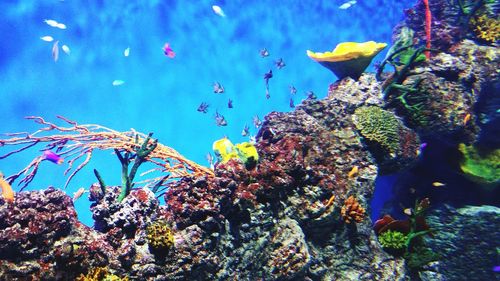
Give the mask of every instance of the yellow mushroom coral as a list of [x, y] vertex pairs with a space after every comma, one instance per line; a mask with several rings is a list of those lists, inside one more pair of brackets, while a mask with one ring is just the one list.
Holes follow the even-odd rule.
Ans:
[[307, 50], [307, 55], [312, 59], [329, 69], [340, 79], [342, 79], [349, 76], [354, 79], [358, 79], [371, 62], [374, 57], [388, 45], [385, 43], [379, 43], [372, 41], [362, 43], [350, 42], [344, 42], [337, 45], [334, 50], [330, 52], [328, 51], [323, 53]]

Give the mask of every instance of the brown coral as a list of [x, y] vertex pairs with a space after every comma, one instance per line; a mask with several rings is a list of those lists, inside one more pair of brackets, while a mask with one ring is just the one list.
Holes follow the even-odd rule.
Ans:
[[346, 223], [350, 223], [353, 221], [360, 223], [359, 222], [363, 221], [363, 220], [365, 216], [365, 210], [359, 203], [355, 197], [351, 195], [350, 197], [346, 199], [343, 206], [341, 210], [341, 213], [342, 217]]

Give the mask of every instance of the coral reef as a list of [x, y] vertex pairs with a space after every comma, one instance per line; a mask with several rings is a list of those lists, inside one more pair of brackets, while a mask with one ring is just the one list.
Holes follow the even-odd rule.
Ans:
[[499, 18], [493, 19], [484, 14], [480, 16], [472, 19], [470, 23], [474, 32], [478, 38], [490, 43], [496, 43], [500, 38], [500, 22]]
[[[488, 266], [493, 258], [499, 210], [485, 207], [469, 207], [457, 210], [437, 205], [427, 224], [424, 214], [430, 204], [428, 199], [416, 201], [414, 207], [405, 209], [406, 219], [394, 219], [388, 214], [371, 226], [369, 202], [373, 195], [376, 175], [406, 170], [418, 161], [421, 148], [420, 137], [440, 137], [456, 145], [463, 143], [464, 154], [478, 163], [478, 159], [468, 145], [474, 144], [484, 130], [474, 107], [478, 99], [491, 100], [498, 80], [499, 50], [493, 45], [479, 45], [471, 30], [461, 32], [462, 24], [470, 24], [468, 19], [454, 21], [446, 18], [450, 11], [465, 10], [460, 19], [488, 13], [484, 2], [464, 8], [452, 1], [420, 1], [395, 31], [395, 44], [375, 75], [356, 71], [355, 80], [347, 76], [329, 86], [327, 97], [321, 100], [307, 98], [290, 113], [271, 112], [267, 115], [253, 143], [244, 143], [234, 147], [227, 138], [213, 144], [221, 159], [213, 171], [189, 161], [173, 150], [142, 134], [132, 131], [122, 133], [98, 126], [80, 125], [62, 118], [69, 126], [63, 127], [36, 117], [31, 118], [45, 127], [34, 133], [22, 135], [16, 134], [0, 141], [0, 146], [20, 145], [0, 159], [44, 143], [43, 151], [54, 151], [54, 155], [37, 156], [25, 169], [5, 180], [8, 185], [25, 173], [21, 189], [12, 200], [0, 199], [0, 279], [38, 278], [44, 280], [80, 279], [141, 280], [354, 280], [461, 280], [470, 272], [482, 280], [493, 280], [495, 276]], [[94, 171], [98, 182], [90, 187], [89, 198], [95, 225], [91, 229], [78, 222], [71, 198], [61, 191], [51, 187], [40, 191], [21, 191], [35, 176], [41, 162], [47, 160], [57, 163], [65, 156], [70, 170], [75, 160], [85, 158], [67, 180], [89, 163], [93, 149], [113, 149], [122, 164], [122, 186], [107, 186], [98, 172]], [[135, 171], [142, 162], [150, 162], [161, 176], [141, 182], [133, 182]], [[470, 253], [475, 259], [468, 267], [458, 263]], [[432, 14], [432, 29], [425, 23], [427, 10]], [[445, 41], [454, 32], [458, 32], [458, 40]], [[384, 73], [384, 65], [393, 66], [394, 72]], [[469, 245], [479, 245], [470, 252]]]

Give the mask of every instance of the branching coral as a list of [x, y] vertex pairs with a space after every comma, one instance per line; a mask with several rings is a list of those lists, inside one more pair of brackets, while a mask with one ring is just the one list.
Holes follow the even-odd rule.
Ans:
[[350, 196], [350, 197], [346, 199], [343, 206], [341, 210], [341, 213], [342, 217], [346, 223], [350, 223], [353, 221], [360, 223], [359, 222], [363, 221], [363, 220], [365, 216], [365, 209], [362, 207], [354, 196]]
[[[95, 149], [104, 150], [113, 149], [119, 152], [134, 154], [147, 138], [149, 137], [132, 129], [126, 132], [120, 132], [95, 124], [80, 125], [59, 115], [58, 118], [70, 125], [65, 127], [46, 121], [40, 117], [26, 117], [45, 127], [31, 133], [14, 133], [8, 134], [11, 138], [0, 140], [0, 146], [22, 146], [0, 157], [3, 159], [13, 154], [21, 152], [39, 144], [45, 144], [42, 150], [54, 150], [61, 156], [66, 157], [68, 166], [64, 173], [65, 175], [72, 170], [74, 163], [80, 159], [85, 158], [70, 174], [65, 184], [67, 186], [76, 173], [86, 166], [89, 162]], [[157, 171], [168, 174], [170, 180], [179, 179], [187, 176], [214, 175], [211, 170], [187, 159], [171, 148], [158, 143], [155, 147], [143, 160], [154, 164], [158, 167], [144, 173]], [[6, 179], [11, 183], [23, 174], [24, 176], [18, 184], [23, 184], [21, 190], [27, 186], [36, 176], [40, 163], [45, 159], [43, 155], [37, 157], [22, 170]], [[148, 186], [164, 181], [165, 175], [139, 182]], [[48, 135], [47, 132], [55, 132]]]
[[384, 148], [392, 152], [398, 148], [399, 144], [399, 133], [400, 123], [393, 113], [387, 111], [375, 106], [371, 106], [367, 107], [361, 107], [356, 109], [353, 118], [354, 124], [364, 137], [379, 144]]

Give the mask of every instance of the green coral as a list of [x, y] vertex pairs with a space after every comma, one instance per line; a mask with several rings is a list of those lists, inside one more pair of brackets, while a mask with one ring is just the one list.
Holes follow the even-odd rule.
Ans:
[[500, 149], [490, 150], [492, 151], [480, 151], [477, 147], [470, 145], [469, 146], [462, 143], [457, 147], [463, 156], [460, 166], [461, 170], [470, 178], [478, 183], [487, 184], [494, 184], [500, 181]]
[[157, 251], [167, 251], [174, 247], [174, 238], [173, 233], [171, 229], [166, 222], [162, 221], [158, 221], [153, 223], [147, 227], [146, 231], [147, 233], [147, 239], [148, 243], [152, 250]]
[[406, 263], [406, 264], [410, 270], [418, 270], [422, 269], [422, 267], [432, 262], [439, 260], [440, 256], [427, 247], [422, 246], [418, 246], [413, 248], [412, 252], [407, 252], [404, 256]]
[[396, 251], [405, 249], [408, 237], [404, 234], [398, 231], [395, 231], [389, 230], [380, 234], [378, 238], [381, 245], [387, 250], [396, 250]]
[[399, 135], [400, 124], [399, 121], [392, 112], [384, 110], [375, 106], [368, 106], [366, 107], [361, 107], [356, 109], [353, 118], [354, 124], [364, 137], [379, 144], [384, 148], [392, 152], [397, 150], [400, 142]]

